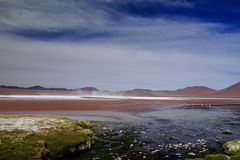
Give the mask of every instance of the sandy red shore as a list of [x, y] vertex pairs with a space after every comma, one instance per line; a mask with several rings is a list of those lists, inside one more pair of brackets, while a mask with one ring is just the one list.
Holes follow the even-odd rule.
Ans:
[[67, 110], [71, 111], [78, 110], [76, 111], [97, 110], [101, 110], [124, 111], [135, 111], [144, 110], [150, 107], [162, 105], [163, 106], [175, 105], [188, 104], [212, 104], [210, 105], [217, 104], [240, 104], [240, 100], [0, 100], [0, 112], [11, 111], [62, 111]]

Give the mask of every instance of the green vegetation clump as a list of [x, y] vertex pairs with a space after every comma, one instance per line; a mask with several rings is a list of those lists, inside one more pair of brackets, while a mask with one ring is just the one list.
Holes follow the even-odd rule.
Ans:
[[207, 156], [206, 154], [205, 160], [228, 160], [231, 158], [229, 156], [222, 154], [208, 154]]
[[[209, 154], [205, 156], [204, 160], [240, 160], [240, 139], [234, 139], [236, 140], [229, 141], [223, 144], [223, 147], [225, 154]], [[188, 158], [184, 160], [198, 160], [197, 158], [193, 159], [191, 159]], [[199, 160], [201, 160], [200, 158]]]
[[223, 147], [226, 154], [232, 155], [236, 155], [240, 154], [240, 139], [236, 139], [231, 141], [230, 141], [223, 144]]
[[234, 155], [236, 156], [232, 156], [230, 160], [240, 160], [240, 155]]
[[[33, 122], [29, 123], [31, 129], [27, 128], [27, 129], [19, 127], [19, 129], [13, 128], [15, 129], [4, 128], [6, 125], [4, 126], [0, 124], [0, 160], [6, 160], [10, 159], [14, 160], [43, 159], [52, 159], [66, 156], [86, 149], [90, 149], [96, 138], [94, 134], [91, 130], [90, 122], [86, 121], [81, 121], [73, 120], [63, 117], [41, 116], [0, 116], [1, 120], [5, 119], [10, 121], [7, 125], [7, 127], [11, 127], [15, 125], [16, 121], [29, 120], [33, 119], [34, 123]], [[11, 124], [11, 120], [13, 123]]]

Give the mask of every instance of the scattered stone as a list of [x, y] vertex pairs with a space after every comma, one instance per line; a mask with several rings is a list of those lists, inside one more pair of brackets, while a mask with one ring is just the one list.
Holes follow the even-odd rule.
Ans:
[[190, 152], [186, 155], [191, 156], [196, 156], [196, 154], [192, 152]]
[[174, 136], [170, 137], [169, 136], [169, 140], [176, 140], [176, 137]]
[[118, 157], [114, 158], [114, 160], [122, 160], [122, 158], [121, 157]]
[[158, 149], [153, 151], [150, 153], [154, 154], [160, 151]]
[[175, 155], [180, 157], [181, 155], [181, 153], [175, 153], [177, 154]]
[[168, 158], [169, 156], [170, 155], [165, 155], [164, 158]]
[[234, 140], [224, 143], [223, 146], [225, 153], [229, 154], [234, 155], [240, 154], [240, 139], [235, 139], [237, 140]]
[[191, 148], [195, 148], [197, 146], [195, 144], [191, 144]]
[[108, 128], [104, 127], [101, 129], [105, 130]]
[[222, 131], [223, 134], [232, 135], [233, 133], [228, 129], [226, 129], [223, 133]]

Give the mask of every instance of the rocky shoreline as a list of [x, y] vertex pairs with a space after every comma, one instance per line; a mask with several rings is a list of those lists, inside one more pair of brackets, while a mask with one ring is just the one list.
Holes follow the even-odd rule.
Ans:
[[[103, 159], [124, 160], [140, 160], [138, 159], [155, 160], [159, 159], [168, 160], [232, 160], [239, 160], [240, 155], [239, 140], [235, 140], [224, 143], [222, 148], [220, 143], [219, 149], [215, 149], [208, 146], [208, 139], [198, 139], [197, 141], [190, 143], [186, 143], [182, 142], [169, 144], [156, 145], [156, 142], [141, 138], [141, 136], [146, 136], [147, 129], [141, 128], [135, 128], [129, 125], [122, 123], [102, 123], [98, 122], [93, 125], [93, 129], [99, 138], [97, 142], [93, 147], [93, 149], [86, 152], [80, 155], [73, 160], [77, 160], [84, 159], [88, 160], [92, 159], [97, 160]], [[170, 140], [175, 140], [175, 137], [165, 136]], [[229, 149], [234, 149], [234, 152], [229, 153]]]
[[[1, 115], [0, 118], [1, 126], [0, 135], [0, 159], [67, 159], [79, 160], [82, 159], [86, 160], [111, 159], [117, 160], [138, 159], [167, 159], [171, 160], [175, 159], [194, 160], [240, 160], [240, 139], [233, 140], [225, 143], [222, 146], [222, 151], [218, 153], [207, 146], [208, 139], [197, 139], [195, 142], [189, 143], [182, 142], [157, 145], [154, 141], [150, 141], [147, 134], [148, 128], [143, 126], [133, 126], [129, 124], [118, 122], [111, 123], [103, 122], [95, 122], [91, 125], [89, 121], [83, 121], [73, 120], [65, 117], [53, 116], [41, 116], [11, 115]], [[165, 137], [170, 141], [175, 142], [177, 138], [166, 135]]]

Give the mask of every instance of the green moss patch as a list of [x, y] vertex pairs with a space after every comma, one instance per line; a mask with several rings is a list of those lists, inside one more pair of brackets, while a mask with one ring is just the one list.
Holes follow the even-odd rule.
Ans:
[[[51, 159], [68, 155], [87, 149], [89, 149], [94, 142], [96, 138], [91, 130], [90, 122], [86, 121], [82, 121], [72, 120], [64, 117], [40, 116], [14, 116], [0, 115], [1, 120], [9, 121], [6, 126], [4, 122], [0, 124], [0, 160], [9, 159], [22, 159], [26, 160], [31, 159]], [[23, 122], [29, 123], [29, 126]], [[19, 125], [19, 129], [17, 128]]]
[[234, 155], [236, 156], [232, 156], [230, 160], [240, 160], [240, 155]]
[[240, 154], [240, 139], [236, 139], [231, 141], [230, 141], [223, 144], [223, 146], [225, 153], [231, 155], [235, 155]]
[[222, 154], [208, 154], [210, 155], [206, 155], [205, 160], [228, 160], [231, 158], [229, 156]]

